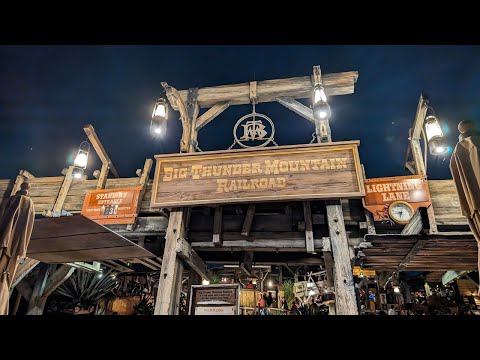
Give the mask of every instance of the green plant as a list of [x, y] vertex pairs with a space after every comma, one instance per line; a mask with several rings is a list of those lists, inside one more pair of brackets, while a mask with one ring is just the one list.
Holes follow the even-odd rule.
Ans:
[[210, 284], [218, 284], [220, 281], [220, 279], [216, 273], [213, 273], [210, 280]]
[[294, 289], [294, 283], [290, 280], [286, 280], [283, 284], [284, 297], [287, 302], [289, 308], [291, 307], [293, 302], [295, 298]]

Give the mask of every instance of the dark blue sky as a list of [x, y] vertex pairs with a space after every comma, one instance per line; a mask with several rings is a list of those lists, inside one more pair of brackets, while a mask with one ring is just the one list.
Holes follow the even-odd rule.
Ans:
[[[243, 46], [238, 45], [224, 46], [155, 46], [0, 46], [0, 146], [1, 156], [0, 178], [14, 178], [20, 169], [26, 169], [36, 176], [58, 176], [61, 170], [72, 162], [78, 146], [86, 137], [83, 131], [83, 124], [92, 123], [122, 178], [135, 176], [135, 170], [142, 167], [145, 159], [155, 154], [178, 152], [181, 129], [178, 113], [170, 118], [167, 138], [153, 141], [149, 133], [149, 123], [153, 105], [162, 90], [159, 82], [165, 81], [178, 89], [228, 84], [258, 80], [310, 75], [313, 65], [320, 65], [323, 73], [357, 70], [359, 75], [354, 94], [329, 98], [332, 109], [331, 125], [333, 141], [360, 140], [360, 157], [368, 177], [407, 175], [403, 168], [409, 128], [413, 121], [420, 93], [428, 96], [452, 147], [457, 143], [457, 122], [466, 119], [480, 121], [480, 46], [319, 46]], [[257, 111], [268, 115], [276, 124], [276, 142], [280, 145], [309, 143], [314, 126], [276, 103], [257, 105]], [[227, 149], [233, 141], [232, 128], [238, 118], [251, 111], [251, 106], [233, 106], [199, 132], [199, 142], [202, 150]], [[448, 167], [449, 157], [428, 157], [428, 175], [433, 179], [451, 178]], [[92, 170], [101, 168], [96, 157], [87, 168], [90, 178]]]

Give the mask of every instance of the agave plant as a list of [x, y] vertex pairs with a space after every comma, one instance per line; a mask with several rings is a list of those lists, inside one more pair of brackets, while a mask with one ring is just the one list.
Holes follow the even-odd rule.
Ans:
[[115, 272], [111, 269], [104, 273], [100, 277], [95, 273], [86, 272], [77, 269], [73, 275], [56, 290], [58, 294], [70, 299], [69, 303], [80, 306], [85, 309], [92, 305], [95, 305], [99, 299], [110, 293], [116, 288], [118, 284], [114, 277]]
[[210, 280], [210, 284], [217, 284], [221, 281], [220, 280], [219, 276], [215, 273], [214, 272], [211, 276]]

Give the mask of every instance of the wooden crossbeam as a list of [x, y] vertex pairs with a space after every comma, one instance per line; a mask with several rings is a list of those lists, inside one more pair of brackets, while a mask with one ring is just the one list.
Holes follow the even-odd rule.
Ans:
[[224, 102], [214, 105], [208, 110], [203, 114], [197, 118], [196, 123], [196, 129], [197, 131], [209, 123], [215, 118], [228, 108], [231, 104], [228, 102]]
[[185, 239], [179, 238], [178, 237], [175, 250], [178, 256], [184, 260], [192, 269], [200, 275], [203, 279], [210, 280], [211, 274], [206, 264], [205, 263], [191, 246]]
[[285, 107], [299, 115], [304, 118], [315, 124], [315, 122], [313, 114], [313, 110], [299, 102], [295, 100], [290, 97], [283, 97], [281, 98], [277, 98], [276, 101]]
[[240, 265], [240, 268], [249, 276], [253, 275], [252, 274], [252, 265], [253, 261], [254, 253], [253, 251], [248, 251], [244, 253], [242, 261]]
[[72, 275], [76, 268], [65, 265], [61, 265], [48, 279], [45, 288], [41, 297], [45, 300], [50, 295], [64, 282]]
[[[312, 89], [311, 75], [302, 77], [257, 81], [257, 98], [259, 103], [275, 101], [278, 97], [290, 97], [294, 99], [305, 98], [310, 98]], [[250, 82], [245, 83], [201, 88], [198, 89], [198, 100], [199, 106], [203, 108], [210, 107], [222, 102], [228, 102], [232, 105], [250, 104]], [[354, 85], [358, 77], [358, 72], [354, 71], [349, 72], [335, 73], [322, 75], [322, 82], [327, 96], [352, 94], [354, 91]], [[181, 90], [178, 95], [186, 102], [188, 90]]]
[[249, 204], [245, 217], [241, 232], [242, 237], [243, 236], [248, 237], [250, 233], [253, 221], [255, 212], [255, 204]]
[[89, 140], [103, 164], [107, 164], [107, 165], [113, 176], [118, 178], [119, 176], [117, 171], [103, 146], [98, 137], [92, 125], [88, 124], [84, 126], [84, 130]]
[[26, 257], [28, 258], [25, 259], [19, 264], [15, 273], [11, 288], [12, 289], [34, 269], [39, 263], [39, 261], [31, 258]]

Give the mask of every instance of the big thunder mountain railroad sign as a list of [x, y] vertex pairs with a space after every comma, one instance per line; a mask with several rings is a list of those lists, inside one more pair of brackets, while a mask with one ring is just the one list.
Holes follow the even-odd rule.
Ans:
[[361, 176], [358, 152], [359, 141], [349, 141], [323, 144], [287, 146], [181, 154], [157, 155], [151, 207], [169, 207], [233, 203], [295, 200], [324, 199], [359, 198], [364, 196], [363, 180]]

